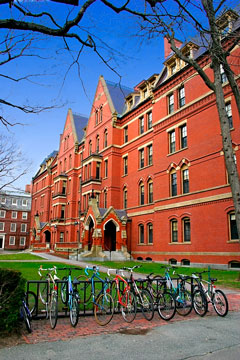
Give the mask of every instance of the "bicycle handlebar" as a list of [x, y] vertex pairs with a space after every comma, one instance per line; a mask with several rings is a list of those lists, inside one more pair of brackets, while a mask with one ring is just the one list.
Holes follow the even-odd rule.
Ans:
[[95, 266], [92, 267], [86, 266], [85, 270], [84, 270], [86, 275], [89, 276], [88, 270], [92, 271], [99, 275], [99, 267]]
[[116, 275], [119, 273], [121, 273], [121, 276], [124, 276], [123, 269], [108, 269], [107, 272], [108, 276], [112, 275], [110, 273], [110, 271], [114, 271]]
[[42, 277], [41, 271], [46, 271], [50, 272], [54, 271], [55, 276], [57, 273], [57, 267], [55, 266], [52, 267], [54, 268], [44, 268], [46, 269], [42, 268], [42, 265], [40, 265], [38, 272], [39, 276]]
[[130, 272], [131, 272], [135, 269], [142, 267], [142, 265], [136, 265], [132, 267], [124, 267], [121, 269], [126, 270]]

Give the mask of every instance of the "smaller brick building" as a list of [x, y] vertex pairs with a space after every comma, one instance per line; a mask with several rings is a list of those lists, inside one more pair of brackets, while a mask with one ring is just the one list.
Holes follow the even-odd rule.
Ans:
[[1, 191], [0, 194], [0, 250], [23, 250], [29, 247], [30, 229], [31, 198], [30, 192], [11, 191]]

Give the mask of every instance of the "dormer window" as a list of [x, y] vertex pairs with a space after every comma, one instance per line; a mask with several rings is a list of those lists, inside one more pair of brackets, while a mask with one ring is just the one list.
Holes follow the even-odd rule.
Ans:
[[227, 11], [217, 19], [216, 23], [219, 28], [223, 34], [226, 34], [231, 32], [233, 27], [233, 23], [237, 20], [239, 16], [236, 12], [232, 10], [229, 10]]
[[143, 90], [143, 98], [146, 99], [147, 98], [148, 92], [147, 88]]
[[177, 62], [173, 63], [172, 67], [171, 65], [170, 67], [170, 71], [171, 75], [175, 74], [177, 69], [176, 63]]

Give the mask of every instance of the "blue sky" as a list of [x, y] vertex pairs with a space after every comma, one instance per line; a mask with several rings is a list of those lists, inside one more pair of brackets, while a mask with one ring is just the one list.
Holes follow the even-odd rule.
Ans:
[[[1, 125], [1, 132], [9, 136], [14, 136], [16, 146], [21, 148], [26, 157], [32, 162], [31, 168], [28, 174], [17, 181], [14, 186], [24, 189], [38, 170], [43, 159], [54, 150], [58, 150], [60, 134], [63, 130], [68, 108], [70, 108], [75, 112], [88, 116], [89, 115], [99, 76], [103, 75], [106, 79], [115, 82], [119, 81], [118, 76], [112, 71], [90, 50], [84, 49], [79, 60], [81, 80], [78, 75], [78, 66], [74, 66], [69, 69], [72, 59], [69, 53], [62, 51], [63, 43], [60, 39], [50, 39], [38, 34], [34, 42], [31, 54], [39, 52], [39, 47], [44, 60], [31, 56], [22, 58], [6, 66], [1, 68], [1, 72], [16, 77], [29, 74], [39, 74], [31, 79], [35, 82], [24, 81], [17, 83], [1, 80], [1, 87], [4, 91], [4, 99], [19, 104], [56, 105], [57, 107], [36, 115], [30, 115], [9, 107], [1, 108], [4, 115], [12, 122], [17, 121], [26, 124], [22, 126], [16, 126], [7, 131]], [[100, 39], [105, 42], [116, 51], [111, 64], [122, 77], [121, 83], [129, 87], [133, 87], [141, 81], [162, 70], [164, 56], [163, 37], [159, 36], [153, 40], [143, 39], [135, 35], [138, 31], [138, 26], [136, 21], [126, 14], [117, 15], [97, 3], [87, 13], [84, 19], [83, 25], [88, 28]], [[61, 22], [66, 7], [62, 3], [47, 3]], [[0, 5], [1, 9], [0, 19], [11, 11], [7, 5]], [[33, 9], [42, 10], [46, 2], [32, 2]], [[111, 56], [101, 46], [100, 50], [107, 60]], [[73, 48], [78, 51], [79, 45], [72, 43]], [[54, 53], [57, 47], [59, 54]], [[138, 0], [134, 0], [137, 5]]]

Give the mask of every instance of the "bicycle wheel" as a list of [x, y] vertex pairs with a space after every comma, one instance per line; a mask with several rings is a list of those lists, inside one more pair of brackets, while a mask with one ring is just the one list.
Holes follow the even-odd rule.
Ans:
[[39, 280], [46, 282], [40, 283], [39, 284], [39, 294], [41, 301], [44, 305], [46, 305], [48, 297], [48, 286], [47, 277], [43, 277]]
[[73, 293], [75, 294], [69, 295], [72, 296], [70, 308], [70, 321], [72, 326], [75, 327], [77, 325], [79, 317], [79, 304], [78, 302], [79, 296], [76, 295], [78, 294]]
[[136, 315], [136, 311], [137, 309], [136, 304], [136, 300], [135, 296], [131, 291], [127, 290], [126, 290], [121, 297], [121, 309], [122, 315], [125, 321], [129, 323], [130, 323], [135, 319]]
[[144, 316], [146, 320], [151, 321], [154, 315], [154, 307], [153, 300], [151, 294], [146, 290], [144, 289], [140, 291], [140, 295], [137, 300], [140, 304], [143, 315]]
[[53, 329], [56, 327], [58, 315], [58, 299], [57, 294], [55, 290], [53, 290], [51, 294], [50, 308], [49, 315], [49, 317], [52, 330]]
[[166, 291], [166, 280], [160, 275], [155, 275], [153, 278], [152, 287], [153, 291], [153, 295], [157, 301], [157, 299], [160, 291], [161, 292], [164, 293], [162, 292]]
[[68, 283], [67, 281], [68, 279], [65, 275], [61, 280], [65, 282], [61, 284], [61, 299], [62, 303], [66, 305], [68, 301]]
[[182, 316], [186, 316], [191, 313], [193, 305], [192, 304], [192, 298], [191, 294], [188, 290], [184, 289], [181, 290], [181, 295], [178, 295], [175, 300], [176, 300], [176, 310], [178, 314]]
[[112, 297], [109, 293], [101, 293], [96, 300], [96, 304], [94, 304], [94, 314], [96, 321], [99, 325], [103, 326], [109, 323], [111, 320], [113, 316], [114, 310], [114, 303]]
[[78, 285], [78, 289], [80, 297], [80, 304], [84, 304], [88, 303], [91, 297], [91, 282], [90, 282], [88, 277], [84, 275], [79, 275], [77, 278], [78, 281], [80, 281], [80, 284]]
[[35, 293], [31, 291], [28, 291], [26, 294], [26, 304], [32, 317], [36, 316], [37, 314], [37, 297]]
[[212, 301], [214, 309], [219, 316], [223, 317], [227, 315], [229, 306], [228, 305], [228, 301], [226, 296], [223, 291], [219, 290], [215, 290], [215, 293], [213, 294]]
[[197, 314], [202, 317], [207, 313], [208, 307], [208, 303], [205, 295], [202, 291], [198, 290], [195, 290], [193, 294], [192, 303], [193, 301], [193, 307], [196, 313]]
[[174, 316], [176, 312], [176, 302], [174, 296], [169, 292], [165, 291], [164, 293], [160, 292], [159, 291], [157, 303], [157, 308], [159, 316], [164, 320], [168, 321], [172, 319]]
[[30, 319], [26, 309], [24, 305], [22, 305], [21, 308], [20, 313], [21, 311], [21, 315], [26, 326], [27, 331], [30, 333], [32, 332]]

